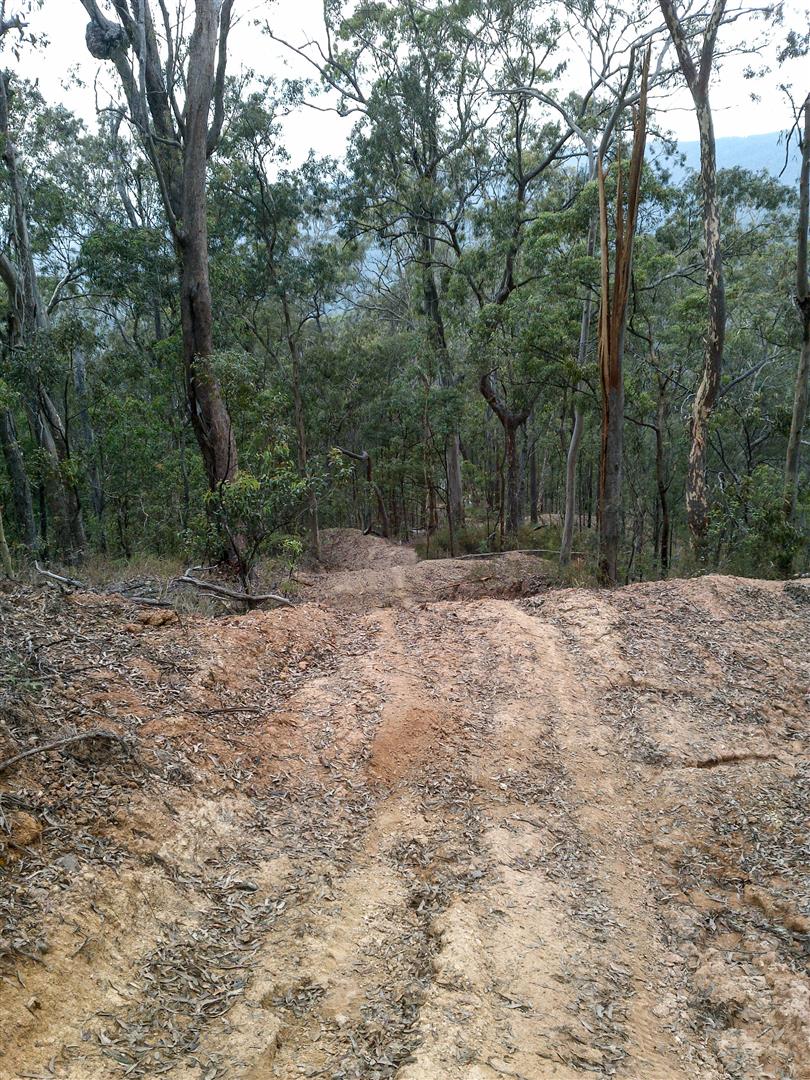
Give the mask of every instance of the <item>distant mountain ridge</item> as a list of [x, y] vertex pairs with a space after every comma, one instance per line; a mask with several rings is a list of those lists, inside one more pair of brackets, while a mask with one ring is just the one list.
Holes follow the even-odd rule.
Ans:
[[[764, 170], [787, 186], [797, 186], [799, 178], [800, 160], [797, 144], [793, 143], [786, 167], [784, 132], [718, 138], [716, 143], [718, 169], [739, 167], [755, 172]], [[699, 170], [700, 150], [698, 141], [678, 142], [678, 150], [684, 155], [687, 169]], [[680, 171], [678, 166], [671, 164], [672, 171], [676, 176]]]

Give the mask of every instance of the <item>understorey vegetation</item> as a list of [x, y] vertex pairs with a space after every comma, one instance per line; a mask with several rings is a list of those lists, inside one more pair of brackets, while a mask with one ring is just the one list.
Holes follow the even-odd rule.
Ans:
[[[176, 567], [220, 563], [243, 592], [256, 587], [256, 565], [269, 558], [283, 577], [303, 554], [318, 559], [322, 527], [351, 527], [414, 543], [427, 558], [529, 548], [606, 584], [719, 569], [758, 576], [791, 576], [809, 568], [810, 471], [806, 432], [810, 331], [807, 249], [810, 176], [810, 99], [784, 91], [782, 175], [718, 168], [709, 90], [736, 54], [750, 54], [752, 90], [781, 76], [763, 65], [805, 55], [809, 40], [776, 20], [777, 11], [742, 11], [722, 0], [697, 4], [508, 0], [328, 4], [311, 44], [281, 41], [270, 13], [252, 13], [253, 27], [311, 73], [308, 80], [243, 69], [233, 44], [239, 0], [70, 0], [104, 85], [95, 124], [42, 97], [35, 78], [49, 47], [31, 31], [31, 1], [0, 4], [4, 72], [0, 81], [0, 306], [0, 550], [3, 573], [13, 577], [38, 560], [85, 580], [80, 565], [163, 558]], [[300, 166], [287, 154], [283, 132], [291, 114], [303, 125], [312, 106], [354, 118], [341, 161], [311, 154]], [[672, 93], [687, 92], [700, 135], [700, 167], [687, 169], [670, 134], [667, 110]]]

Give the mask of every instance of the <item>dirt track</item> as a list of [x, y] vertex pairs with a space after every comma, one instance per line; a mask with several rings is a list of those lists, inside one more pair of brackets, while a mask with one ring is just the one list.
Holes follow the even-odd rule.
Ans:
[[[405, 562], [401, 551], [371, 541], [375, 575], [387, 580], [383, 607], [369, 607], [369, 570], [339, 568], [316, 585], [319, 601], [293, 611], [152, 625], [127, 606], [88, 598], [19, 597], [2, 609], [11, 648], [24, 639], [31, 611], [40, 616], [32, 647], [44, 692], [4, 717], [18, 744], [25, 724], [47, 734], [37, 707], [138, 737], [138, 756], [123, 762], [110, 748], [33, 760], [18, 774], [0, 778], [30, 809], [3, 807], [15, 845], [7, 846], [0, 922], [12, 947], [0, 952], [0, 1077], [53, 1076], [82, 1080], [127, 1076], [296, 1077], [486, 1080], [604, 1075], [644, 1080], [810, 1076], [810, 984], [809, 791], [810, 590], [805, 586], [716, 577], [634, 586], [617, 591], [565, 590], [517, 599], [438, 599], [456, 570]], [[509, 595], [519, 595], [543, 564], [490, 571]], [[482, 588], [469, 577], [453, 595]]]

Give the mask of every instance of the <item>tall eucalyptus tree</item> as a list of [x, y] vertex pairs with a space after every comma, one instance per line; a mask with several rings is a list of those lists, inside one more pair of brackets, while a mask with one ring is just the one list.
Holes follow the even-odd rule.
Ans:
[[234, 477], [238, 469], [237, 447], [230, 416], [211, 360], [214, 352], [212, 298], [210, 285], [206, 196], [207, 162], [219, 143], [223, 125], [227, 55], [233, 0], [194, 0], [193, 27], [189, 35], [184, 34], [183, 7], [178, 12], [178, 25], [172, 25], [167, 0], [117, 0], [111, 0], [104, 10], [98, 0], [81, 0], [90, 18], [86, 33], [87, 50], [96, 58], [114, 64], [126, 104], [115, 108], [128, 120], [156, 175], [179, 266], [183, 355], [188, 411], [201, 453], [209, 486], [213, 490]]

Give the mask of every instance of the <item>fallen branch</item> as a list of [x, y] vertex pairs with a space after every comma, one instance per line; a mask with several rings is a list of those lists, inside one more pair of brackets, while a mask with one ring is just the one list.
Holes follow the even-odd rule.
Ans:
[[173, 609], [173, 605], [166, 601], [155, 598], [133, 595], [123, 589], [112, 589], [96, 590], [76, 579], [56, 574], [42, 568], [36, 560], [34, 564], [38, 573], [62, 586], [67, 586], [98, 595], [111, 596], [118, 596], [130, 602], [149, 606]]
[[175, 580], [177, 584], [185, 584], [223, 598], [236, 600], [246, 603], [250, 608], [268, 602], [273, 602], [282, 606], [293, 606], [292, 601], [282, 595], [273, 593], [261, 594], [250, 594], [192, 577], [187, 573]]
[[20, 753], [4, 761], [0, 761], [0, 774], [23, 759], [77, 742], [94, 738], [99, 738], [117, 742], [129, 753], [129, 745], [124, 738], [114, 733], [98, 729], [43, 744]]
[[[538, 549], [515, 549], [493, 552], [468, 554], [456, 557], [459, 559], [483, 559], [511, 554], [520, 553], [534, 554], [535, 553], [546, 553], [559, 554], [559, 549], [542, 548]], [[571, 552], [571, 554], [576, 556], [587, 557], [587, 553], [581, 552]]]
[[83, 589], [85, 588], [82, 582], [75, 579], [53, 573], [53, 572], [43, 569], [35, 559], [34, 565], [37, 571], [42, 575], [61, 584]]

